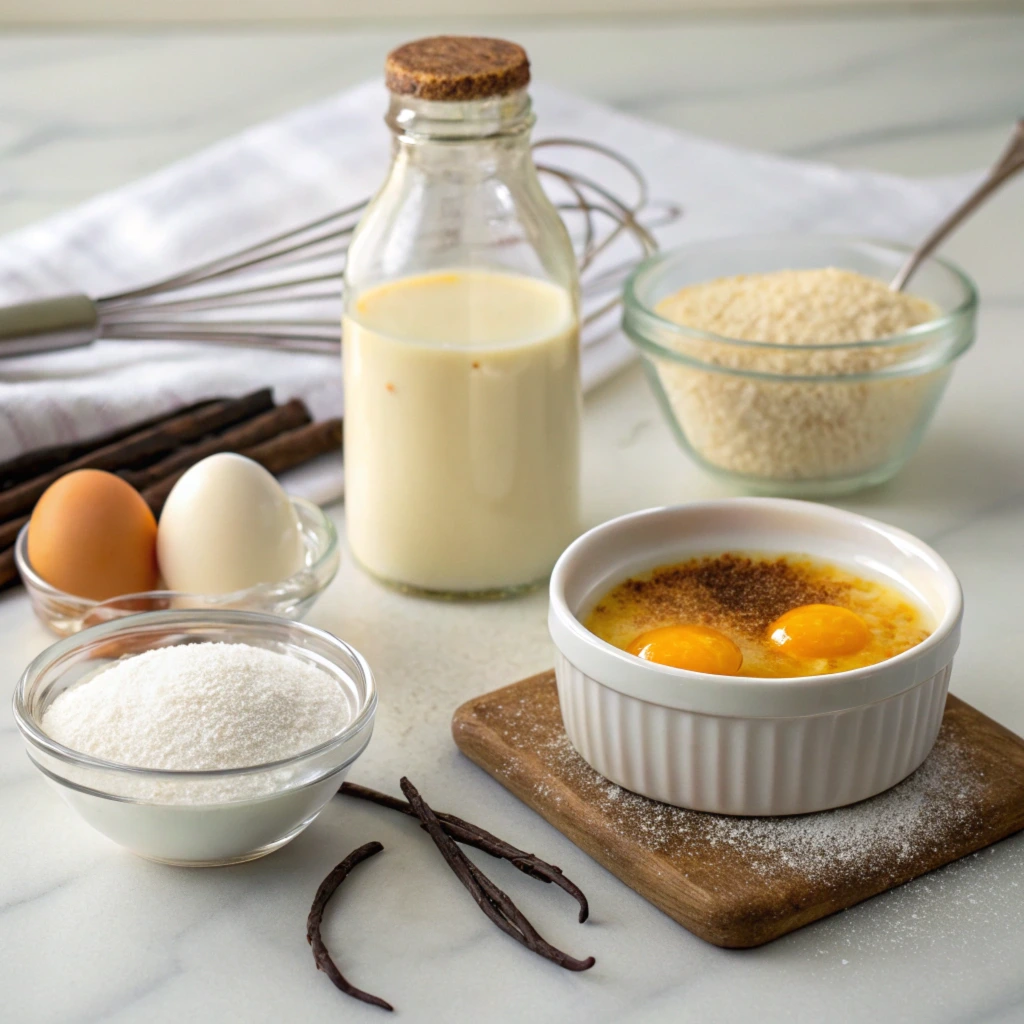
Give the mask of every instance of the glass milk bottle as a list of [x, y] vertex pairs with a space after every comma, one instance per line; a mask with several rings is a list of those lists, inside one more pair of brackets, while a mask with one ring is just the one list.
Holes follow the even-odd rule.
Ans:
[[387, 58], [386, 81], [391, 94], [387, 122], [395, 136], [390, 173], [355, 232], [346, 267], [343, 333], [346, 499], [347, 532], [354, 558], [375, 577], [406, 590], [450, 596], [503, 596], [535, 586], [547, 577], [557, 557], [578, 531], [580, 395], [578, 266], [567, 232], [539, 182], [530, 149], [529, 63], [522, 48], [490, 38], [437, 37], [403, 45]]

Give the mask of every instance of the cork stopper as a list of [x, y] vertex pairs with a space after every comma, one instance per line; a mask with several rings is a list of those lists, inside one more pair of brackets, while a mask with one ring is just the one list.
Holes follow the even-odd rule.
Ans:
[[435, 101], [469, 101], [504, 95], [525, 87], [530, 79], [528, 58], [523, 48], [513, 43], [498, 39], [462, 36], [438, 36], [418, 40], [399, 47], [388, 55], [385, 66], [385, 80], [388, 89], [394, 93]]

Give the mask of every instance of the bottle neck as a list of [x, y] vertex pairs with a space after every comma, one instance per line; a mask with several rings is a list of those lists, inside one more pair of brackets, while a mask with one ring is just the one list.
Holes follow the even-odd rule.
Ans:
[[451, 101], [430, 101], [392, 93], [386, 120], [400, 145], [414, 146], [426, 143], [468, 144], [501, 140], [513, 145], [518, 141], [527, 148], [534, 117], [529, 97], [525, 89], [505, 95], [479, 100]]

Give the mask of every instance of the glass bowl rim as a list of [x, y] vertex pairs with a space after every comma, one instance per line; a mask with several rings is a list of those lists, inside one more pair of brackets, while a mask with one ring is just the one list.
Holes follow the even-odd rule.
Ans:
[[[637, 288], [644, 277], [681, 255], [712, 247], [742, 246], [753, 243], [782, 242], [803, 245], [819, 242], [853, 246], [864, 245], [880, 247], [908, 257], [914, 247], [893, 240], [854, 235], [803, 233], [771, 233], [767, 232], [697, 240], [654, 253], [642, 260], [627, 277], [623, 290], [624, 324], [626, 332], [635, 344], [660, 356], [676, 361], [688, 361], [682, 353], [665, 347], [652, 339], [631, 321], [637, 317], [654, 324], [658, 328], [686, 339], [767, 352], [851, 351], [895, 347], [924, 339], [933, 334], [937, 334], [976, 312], [979, 300], [978, 288], [972, 278], [960, 267], [946, 258], [933, 255], [923, 261], [921, 266], [938, 265], [951, 275], [963, 289], [964, 297], [958, 305], [940, 316], [896, 334], [873, 340], [837, 343], [820, 343], [796, 346], [784, 343], [743, 340], [686, 326], [665, 318], [638, 297]], [[748, 373], [727, 366], [708, 363], [709, 367], [728, 373]]]
[[[17, 570], [25, 586], [44, 597], [80, 607], [83, 616], [104, 605], [134, 599], [163, 597], [170, 598], [194, 598], [203, 600], [211, 611], [218, 605], [236, 604], [249, 596], [256, 596], [284, 586], [307, 574], [315, 578], [339, 552], [339, 539], [337, 529], [331, 519], [319, 505], [307, 499], [289, 495], [289, 502], [316, 521], [316, 526], [327, 534], [327, 542], [317, 554], [314, 562], [285, 579], [271, 583], [262, 583], [227, 594], [206, 595], [163, 589], [124, 594], [101, 601], [62, 591], [39, 576], [32, 567], [28, 557], [27, 542], [29, 521], [19, 530], [14, 546], [14, 559]], [[334, 574], [316, 588], [315, 593], [322, 592], [333, 578]]]
[[[141, 778], [206, 781], [262, 773], [295, 765], [342, 745], [362, 731], [374, 718], [378, 701], [376, 682], [368, 661], [358, 650], [328, 631], [270, 613], [235, 610], [212, 612], [201, 609], [153, 611], [126, 616], [93, 626], [61, 639], [47, 647], [28, 664], [16, 685], [12, 702], [15, 720], [25, 740], [62, 761], [83, 768], [115, 772]], [[163, 623], [187, 625], [225, 625], [248, 626], [270, 625], [314, 637], [349, 656], [357, 668], [365, 693], [357, 712], [339, 733], [322, 743], [279, 760], [232, 768], [191, 770], [146, 768], [103, 759], [65, 746], [45, 733], [27, 708], [26, 695], [29, 686], [56, 661], [91, 642], [133, 635], [139, 630]]]

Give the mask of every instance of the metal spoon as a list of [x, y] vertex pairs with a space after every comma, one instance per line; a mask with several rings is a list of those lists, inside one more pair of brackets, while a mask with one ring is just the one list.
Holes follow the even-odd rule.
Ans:
[[1024, 169], [1024, 118], [1018, 121], [1010, 141], [1000, 158], [976, 189], [951, 213], [931, 233], [913, 252], [893, 279], [890, 286], [893, 291], [902, 291], [907, 282], [920, 265], [959, 224], [963, 221], [1006, 181]]

